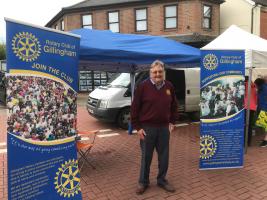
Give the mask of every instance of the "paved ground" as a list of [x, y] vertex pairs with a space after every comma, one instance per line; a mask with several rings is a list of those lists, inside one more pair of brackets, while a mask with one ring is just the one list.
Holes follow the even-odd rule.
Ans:
[[[84, 169], [81, 173], [82, 180], [81, 184], [83, 197], [84, 200], [113, 200], [128, 199], [133, 200], [150, 199], [156, 200], [160, 199], [173, 200], [193, 199], [204, 200], [223, 200], [248, 199], [250, 200], [267, 199], [267, 158], [266, 154], [267, 148], [260, 148], [257, 145], [262, 136], [257, 136], [253, 138], [253, 145], [248, 149], [248, 153], [245, 157], [245, 165], [243, 169], [214, 170], [206, 171], [198, 171], [199, 143], [199, 128], [198, 124], [193, 124], [178, 127], [171, 136], [170, 153], [170, 163], [168, 179], [177, 189], [176, 193], [171, 194], [164, 191], [156, 186], [157, 164], [157, 159], [155, 153], [151, 168], [151, 186], [145, 194], [141, 196], [135, 195], [135, 191], [139, 172], [140, 153], [138, 136], [134, 135], [130, 136], [124, 130], [118, 129], [113, 125], [102, 123], [90, 117], [85, 109], [84, 104], [85, 98], [83, 95], [78, 104], [78, 126], [80, 130], [111, 129], [101, 133], [111, 137], [97, 137], [96, 143], [91, 155], [91, 159], [96, 168], [95, 170], [89, 167]], [[7, 200], [7, 173], [5, 145], [6, 139], [5, 125], [6, 117], [4, 108], [0, 108], [0, 199]], [[119, 135], [110, 136], [115, 133]]]

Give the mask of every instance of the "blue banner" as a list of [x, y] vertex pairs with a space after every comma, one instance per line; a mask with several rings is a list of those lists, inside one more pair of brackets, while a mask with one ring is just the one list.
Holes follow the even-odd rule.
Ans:
[[245, 56], [244, 51], [210, 50], [201, 50], [201, 85], [200, 108], [201, 127], [200, 132], [200, 169], [233, 168], [242, 167], [243, 165], [244, 124], [244, 104], [245, 86], [244, 82], [245, 72]]
[[8, 110], [7, 127], [8, 157], [8, 199], [34, 199], [43, 200], [81, 199], [80, 177], [77, 160], [77, 154], [75, 140], [77, 121], [77, 110], [78, 68], [79, 47], [80, 41], [79, 37], [50, 29], [32, 26], [11, 20], [7, 20], [7, 37], [6, 41], [7, 51], [7, 106]]

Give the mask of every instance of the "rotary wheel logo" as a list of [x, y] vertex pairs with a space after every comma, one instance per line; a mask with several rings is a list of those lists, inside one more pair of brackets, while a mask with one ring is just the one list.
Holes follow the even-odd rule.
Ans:
[[70, 198], [71, 196], [73, 197], [74, 195], [79, 193], [80, 190], [81, 192], [80, 185], [80, 179], [79, 175], [78, 162], [74, 160], [71, 160], [61, 165], [61, 168], [58, 169], [57, 175], [55, 178], [56, 181], [54, 183], [56, 186], [57, 192], [62, 196]]
[[208, 159], [212, 157], [216, 152], [217, 148], [217, 143], [216, 141], [212, 136], [208, 135], [203, 135], [202, 137], [201, 135], [200, 142], [200, 158], [203, 159]]
[[13, 37], [12, 44], [12, 48], [17, 57], [23, 61], [30, 62], [35, 60], [39, 57], [41, 48], [40, 44], [38, 40], [35, 36], [30, 33], [26, 32], [20, 32]]
[[218, 60], [216, 56], [217, 55], [212, 54], [208, 54], [204, 57], [203, 62], [203, 64], [206, 69], [209, 70], [213, 70], [217, 68], [218, 64]]

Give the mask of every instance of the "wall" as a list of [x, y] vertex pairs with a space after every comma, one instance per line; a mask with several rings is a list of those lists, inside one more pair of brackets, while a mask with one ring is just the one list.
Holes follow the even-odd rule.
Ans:
[[[88, 13], [93, 14], [93, 28], [103, 30], [108, 29], [107, 18], [107, 11], [120, 10], [120, 33], [139, 33], [153, 35], [169, 35], [198, 33], [206, 35], [215, 36], [219, 34], [219, 26], [220, 8], [218, 4], [209, 3], [205, 1], [195, 0], [190, 1], [178, 1], [171, 3], [159, 3], [146, 6], [134, 6], [136, 7], [127, 6], [119, 8], [109, 9], [104, 9], [85, 12], [79, 13], [65, 14], [64, 18], [65, 26], [65, 30], [68, 31], [74, 29], [81, 28], [81, 15]], [[178, 26], [176, 29], [164, 30], [164, 5], [172, 5], [177, 3], [178, 7]], [[144, 32], [135, 32], [135, 8], [143, 8], [148, 7], [148, 31]], [[212, 17], [212, 29], [208, 30], [202, 29], [202, 7], [204, 2], [209, 5], [213, 6], [212, 9], [213, 16]]]

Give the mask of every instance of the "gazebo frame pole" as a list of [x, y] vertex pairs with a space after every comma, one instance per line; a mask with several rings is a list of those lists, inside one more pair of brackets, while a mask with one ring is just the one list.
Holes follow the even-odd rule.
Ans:
[[[131, 104], [132, 104], [134, 96], [135, 84], [135, 72], [133, 71], [131, 71], [130, 76], [131, 90]], [[128, 128], [128, 134], [131, 135], [132, 135], [133, 129], [131, 123], [131, 121], [129, 121]]]
[[245, 154], [247, 153], [248, 145], [248, 138], [249, 130], [250, 114], [250, 106], [251, 92], [251, 88], [252, 72], [252, 66], [250, 66], [249, 69], [249, 77], [247, 85], [248, 85], [247, 102], [247, 107], [246, 111], [247, 110], [246, 114], [245, 131]]

